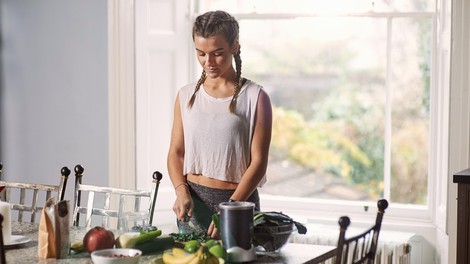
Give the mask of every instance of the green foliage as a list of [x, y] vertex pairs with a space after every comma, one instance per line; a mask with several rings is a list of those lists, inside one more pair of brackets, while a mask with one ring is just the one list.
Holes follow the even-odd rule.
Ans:
[[283, 153], [287, 153], [288, 158], [295, 161], [304, 166], [322, 172], [332, 172], [339, 176], [347, 178], [350, 174], [352, 168], [344, 158], [346, 156], [358, 163], [367, 166], [371, 162], [365, 153], [353, 142], [347, 137], [343, 135], [334, 122], [322, 122], [314, 124], [310, 124], [305, 121], [300, 114], [293, 111], [287, 111], [281, 108], [274, 108], [274, 119], [272, 147], [278, 151]]

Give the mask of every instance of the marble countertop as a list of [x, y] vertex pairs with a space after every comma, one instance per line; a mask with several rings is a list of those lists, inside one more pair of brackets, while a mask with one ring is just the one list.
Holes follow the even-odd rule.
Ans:
[[[31, 239], [30, 241], [13, 246], [6, 249], [6, 259], [7, 263], [73, 263], [78, 264], [93, 263], [89, 253], [71, 253], [66, 259], [38, 259], [38, 224], [30, 223], [24, 223], [12, 222], [12, 235], [23, 236]], [[259, 254], [257, 252], [257, 260], [251, 263], [287, 263], [291, 264], [302, 263], [319, 263], [318, 261], [323, 260], [334, 252], [335, 247], [331, 246], [324, 246], [304, 244], [288, 243], [278, 252]], [[72, 243], [81, 240], [87, 231], [84, 227], [70, 227], [70, 242]], [[161, 253], [162, 252], [149, 255], [143, 255], [140, 259], [139, 263], [162, 263], [161, 258]], [[169, 232], [169, 229], [161, 228], [165, 234]], [[116, 236], [120, 234], [114, 231]]]
[[[93, 263], [89, 253], [85, 252], [79, 253], [72, 253], [65, 259], [38, 259], [38, 223], [24, 223], [12, 222], [12, 235], [18, 235], [27, 237], [31, 239], [29, 242], [11, 247], [7, 247], [6, 254], [6, 259], [7, 263], [76, 263], [78, 264]], [[81, 240], [87, 231], [84, 227], [70, 227], [70, 242], [75, 242]], [[154, 255], [145, 255], [141, 257], [139, 263], [150, 263], [154, 260], [158, 259], [161, 255], [158, 254]], [[115, 235], [119, 235], [119, 233], [115, 231]]]

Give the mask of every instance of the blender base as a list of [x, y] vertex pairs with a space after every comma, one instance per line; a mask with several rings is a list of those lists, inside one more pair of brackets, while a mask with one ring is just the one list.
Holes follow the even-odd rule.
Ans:
[[239, 247], [233, 247], [229, 249], [227, 249], [228, 257], [229, 262], [248, 262], [256, 260], [256, 252], [254, 247], [252, 246], [249, 250]]

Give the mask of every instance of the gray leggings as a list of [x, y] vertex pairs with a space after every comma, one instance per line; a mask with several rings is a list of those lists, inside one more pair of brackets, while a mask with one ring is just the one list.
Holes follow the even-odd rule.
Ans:
[[[219, 189], [202, 186], [188, 181], [189, 189], [194, 203], [194, 207], [192, 216], [188, 222], [177, 222], [179, 228], [182, 228], [186, 230], [196, 229], [198, 232], [207, 230], [212, 220], [211, 216], [219, 211], [219, 203], [228, 201], [234, 192], [234, 190]], [[260, 205], [259, 194], [256, 189], [251, 196], [246, 200], [255, 203], [255, 211], [260, 211]]]

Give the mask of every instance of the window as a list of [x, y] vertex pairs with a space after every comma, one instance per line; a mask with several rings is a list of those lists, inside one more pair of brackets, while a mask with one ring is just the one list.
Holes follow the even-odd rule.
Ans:
[[268, 181], [259, 192], [266, 197], [304, 203], [323, 201], [356, 201], [358, 205], [385, 197], [394, 204], [416, 208], [427, 208], [429, 204], [429, 153], [431, 109], [430, 101], [435, 35], [436, 14], [434, 0], [396, 1], [321, 1], [303, 0], [289, 1], [277, 0], [267, 1], [195, 0], [196, 16], [199, 10], [227, 10], [236, 17], [240, 24], [240, 37], [243, 75], [263, 85], [271, 97], [274, 115], [273, 132], [268, 170]]

